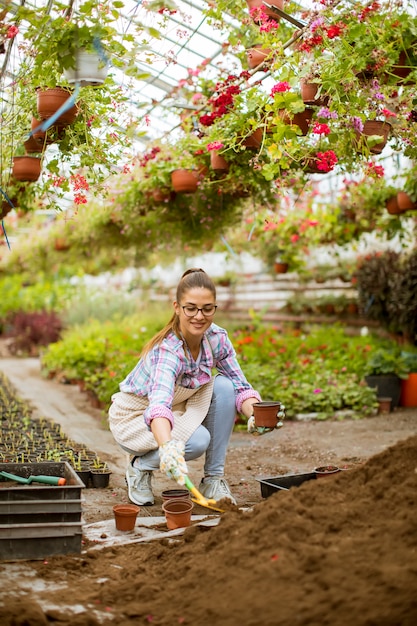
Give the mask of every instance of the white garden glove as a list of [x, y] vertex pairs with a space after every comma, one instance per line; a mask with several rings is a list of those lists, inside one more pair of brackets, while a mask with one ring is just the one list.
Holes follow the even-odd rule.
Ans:
[[281, 404], [280, 406], [280, 410], [277, 415], [278, 421], [274, 428], [270, 427], [259, 427], [255, 425], [255, 419], [253, 415], [249, 417], [247, 424], [247, 429], [248, 433], [255, 435], [262, 435], [269, 432], [272, 432], [273, 430], [281, 428], [283, 425], [283, 421], [285, 418], [285, 406]]
[[173, 479], [181, 485], [185, 484], [184, 474], [188, 474], [188, 469], [184, 457], [185, 446], [183, 442], [176, 440], [169, 440], [160, 446], [159, 450], [160, 464], [160, 470], [170, 478]]

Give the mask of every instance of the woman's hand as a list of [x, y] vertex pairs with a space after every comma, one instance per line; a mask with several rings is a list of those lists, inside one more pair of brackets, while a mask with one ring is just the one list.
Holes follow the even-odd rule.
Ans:
[[248, 418], [253, 415], [253, 405], [259, 403], [259, 399], [252, 397], [254, 398], [249, 398], [247, 399], [242, 403], [241, 412], [244, 416]]
[[168, 477], [177, 481], [181, 485], [185, 485], [184, 475], [189, 473], [184, 457], [184, 451], [185, 447], [183, 442], [171, 439], [162, 444], [159, 448], [160, 466], [160, 470], [165, 473]]

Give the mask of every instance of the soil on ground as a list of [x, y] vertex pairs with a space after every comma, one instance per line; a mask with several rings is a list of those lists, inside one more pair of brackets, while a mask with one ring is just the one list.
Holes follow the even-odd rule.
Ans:
[[[0, 562], [0, 625], [5, 626], [41, 626], [54, 623], [63, 626], [93, 626], [97, 624], [137, 625], [141, 624], [207, 626], [353, 625], [405, 626], [417, 624], [417, 408], [397, 408], [393, 413], [357, 420], [304, 421], [286, 422], [283, 428], [258, 438], [243, 432], [233, 433], [225, 473], [239, 506], [222, 514], [218, 525], [210, 528], [194, 523], [178, 537], [99, 548], [86, 539], [81, 554], [53, 557], [38, 561]], [[108, 489], [83, 489], [83, 519], [86, 525], [112, 518], [112, 505], [128, 501], [124, 478], [126, 458], [112, 441], [102, 411], [92, 408], [86, 396], [74, 387], [42, 379], [36, 359], [0, 359], [0, 369], [15, 386], [16, 392], [46, 417], [59, 417], [69, 435], [83, 437], [111, 465], [113, 472]], [[328, 478], [311, 480], [263, 499], [258, 479], [310, 472], [316, 467], [330, 464], [349, 468]], [[139, 518], [162, 515], [160, 491], [177, 486], [160, 475], [154, 475], [155, 507], [142, 507]], [[198, 484], [202, 469], [202, 460], [189, 463], [191, 479]], [[208, 510], [196, 506], [192, 514], [204, 515]]]

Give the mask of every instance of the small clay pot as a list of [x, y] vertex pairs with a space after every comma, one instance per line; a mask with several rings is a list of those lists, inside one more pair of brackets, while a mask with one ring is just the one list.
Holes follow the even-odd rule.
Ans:
[[388, 397], [379, 397], [377, 398], [378, 404], [378, 413], [386, 414], [391, 412], [392, 398]]
[[316, 478], [321, 478], [335, 475], [335, 474], [340, 472], [340, 468], [336, 466], [330, 465], [326, 466], [324, 466], [315, 468], [314, 471], [316, 474]]
[[275, 428], [277, 424], [278, 420], [278, 414], [281, 405], [280, 402], [260, 402], [254, 404], [253, 407], [255, 423], [256, 427], [264, 427]]
[[132, 531], [135, 526], [136, 520], [140, 510], [139, 506], [131, 504], [119, 504], [112, 507], [115, 519], [116, 529], [122, 531]]
[[191, 514], [193, 507], [193, 502], [190, 500], [185, 500], [176, 498], [162, 502], [162, 509], [164, 512], [168, 529], [172, 530], [190, 526], [191, 520]]
[[165, 490], [161, 492], [162, 500], [164, 501], [181, 499], [182, 500], [190, 500], [190, 493], [188, 489], [168, 489], [170, 490]]

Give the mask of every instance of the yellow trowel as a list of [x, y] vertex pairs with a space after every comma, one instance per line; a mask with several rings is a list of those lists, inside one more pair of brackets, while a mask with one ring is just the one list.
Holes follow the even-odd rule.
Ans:
[[213, 499], [208, 499], [203, 496], [194, 485], [187, 475], [184, 475], [185, 485], [194, 497], [191, 498], [194, 503], [221, 513], [225, 511], [217, 507], [217, 501]]

